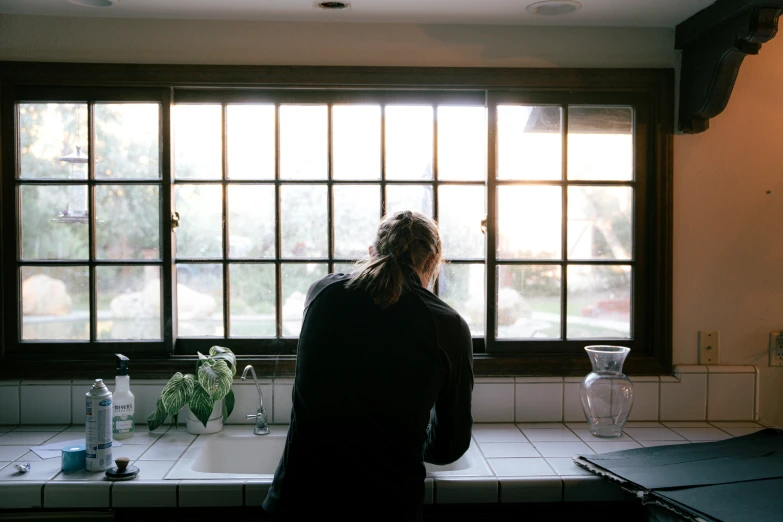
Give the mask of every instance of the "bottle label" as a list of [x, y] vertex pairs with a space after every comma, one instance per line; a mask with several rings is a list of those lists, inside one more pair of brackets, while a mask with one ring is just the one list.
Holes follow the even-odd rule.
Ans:
[[112, 457], [112, 424], [113, 410], [111, 397], [100, 399], [87, 396], [86, 403], [85, 443], [86, 447], [85, 466], [88, 471], [102, 471], [111, 467]]
[[112, 430], [114, 434], [123, 433], [130, 433], [134, 431], [134, 410], [133, 405], [129, 404], [121, 405], [115, 403], [114, 408], [114, 415], [112, 421]]
[[134, 431], [134, 423], [133, 416], [129, 416], [129, 418], [123, 419], [120, 417], [114, 417], [113, 423], [114, 421], [113, 432], [116, 433], [128, 433]]

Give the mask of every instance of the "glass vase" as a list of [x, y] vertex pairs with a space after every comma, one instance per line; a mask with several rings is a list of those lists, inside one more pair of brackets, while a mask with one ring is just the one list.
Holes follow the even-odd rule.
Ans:
[[630, 349], [623, 346], [593, 345], [585, 347], [592, 365], [592, 370], [582, 381], [580, 388], [581, 404], [592, 435], [603, 438], [619, 438], [633, 406], [634, 396], [634, 388], [632, 382], [622, 371], [622, 367]]

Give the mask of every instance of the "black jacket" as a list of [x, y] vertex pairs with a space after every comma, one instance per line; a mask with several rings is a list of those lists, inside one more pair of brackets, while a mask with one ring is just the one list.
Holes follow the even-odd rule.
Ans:
[[472, 423], [471, 396], [473, 385], [471, 333], [462, 316], [411, 277], [399, 302], [383, 311], [364, 292], [345, 288], [349, 275], [331, 274], [312, 285], [308, 292], [298, 349], [291, 418], [285, 449], [264, 505], [264, 510], [298, 520], [317, 514], [333, 514], [342, 520], [420, 520], [424, 489], [424, 461], [444, 465], [460, 458], [469, 447]]

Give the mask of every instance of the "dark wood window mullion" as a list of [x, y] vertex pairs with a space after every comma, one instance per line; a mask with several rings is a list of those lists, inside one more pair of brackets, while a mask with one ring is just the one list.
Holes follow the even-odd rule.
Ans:
[[87, 128], [88, 170], [87, 188], [88, 196], [88, 252], [89, 266], [88, 270], [89, 284], [89, 305], [90, 315], [89, 319], [90, 343], [97, 340], [97, 313], [96, 266], [95, 236], [97, 220], [94, 189], [95, 155], [95, 126], [94, 103], [89, 103]]
[[380, 218], [381, 220], [386, 213], [386, 173], [385, 169], [386, 163], [386, 142], [385, 138], [386, 130], [386, 105], [382, 103], [381, 108], [380, 123], [381, 127], [380, 132], [380, 162], [381, 184], [381, 191], [380, 200], [381, 204], [380, 209]]
[[20, 261], [19, 264], [28, 267], [52, 267], [61, 266], [65, 264], [76, 266], [88, 266], [92, 264], [103, 266], [148, 266], [152, 265], [159, 266], [163, 266], [163, 261], [159, 260], [137, 259], [129, 259], [107, 260], [102, 260], [92, 263], [87, 260], [28, 260]]
[[[98, 179], [91, 182], [92, 186], [109, 185], [160, 185], [160, 180], [143, 179]], [[55, 185], [59, 186], [78, 185], [82, 185], [86, 183], [86, 180], [66, 179], [26, 179], [22, 182], [27, 186], [40, 185]]]
[[567, 308], [568, 304], [567, 293], [568, 249], [568, 186], [569, 188], [568, 175], [568, 105], [561, 106], [561, 141], [562, 155], [561, 159], [562, 165], [562, 186], [562, 222], [561, 247], [562, 251], [561, 274], [561, 340], [567, 341], [567, 316], [568, 312]]
[[327, 241], [327, 255], [329, 259], [327, 267], [327, 273], [332, 273], [334, 264], [334, 250], [335, 230], [334, 207], [333, 159], [333, 104], [327, 104], [327, 178], [328, 182], [327, 187], [327, 211], [328, 227], [327, 232], [328, 236]]
[[[438, 106], [433, 106], [433, 140], [432, 163], [432, 171], [433, 183], [432, 187], [433, 195], [433, 218], [437, 224], [439, 222], [439, 205], [440, 185], [438, 181], [438, 157], [439, 151], [438, 128]], [[440, 295], [439, 288], [440, 279], [437, 278], [433, 287], [433, 291], [436, 295]]]
[[[383, 181], [388, 185], [409, 185], [426, 186], [441, 185], [482, 186], [486, 183], [482, 181], [454, 180], [443, 181], [423, 180], [409, 180], [405, 179], [393, 180], [388, 180]], [[329, 179], [301, 179], [297, 180], [287, 179], [282, 182], [288, 185], [329, 185]], [[273, 185], [277, 183], [273, 180], [231, 179], [230, 183], [234, 185]], [[360, 185], [375, 185], [379, 183], [378, 179], [369, 179], [363, 180], [357, 179], [355, 180], [335, 180], [333, 184]], [[112, 180], [108, 182], [99, 180], [96, 184], [148, 184], [156, 182], [146, 180]], [[210, 185], [215, 183], [215, 179], [187, 179], [182, 182], [192, 185]], [[545, 184], [554, 182], [534, 182], [519, 180], [503, 180], [501, 184]], [[25, 180], [25, 184], [53, 184], [53, 180]], [[616, 184], [616, 182], [589, 181], [580, 183], [588, 185]], [[75, 184], [80, 182], [71, 180], [59, 180], [55, 183]], [[572, 184], [580, 184], [579, 181]]]
[[497, 193], [496, 170], [496, 157], [497, 105], [488, 91], [487, 98], [487, 175], [486, 204], [487, 216], [485, 236], [486, 254], [485, 291], [486, 307], [485, 330], [485, 351], [490, 354], [495, 348], [496, 327], [497, 285], [496, 268], [497, 264], [496, 239], [497, 217], [496, 213]]
[[0, 287], [0, 295], [3, 299], [0, 309], [2, 336], [0, 340], [4, 346], [0, 351], [5, 356], [9, 347], [17, 345], [21, 339], [22, 326], [21, 275], [18, 263], [21, 256], [21, 243], [16, 239], [20, 237], [21, 220], [20, 215], [20, 190], [16, 180], [19, 172], [19, 146], [17, 133], [18, 123], [18, 107], [14, 101], [14, 89], [12, 85], [4, 83], [0, 89], [0, 140], [2, 140], [2, 150], [0, 174], [0, 197], [2, 202], [0, 220], [3, 235], [8, 242], [11, 237], [15, 242], [13, 246], [1, 249], [2, 263]]
[[163, 266], [161, 270], [162, 286], [162, 322], [164, 346], [167, 353], [175, 353], [177, 332], [176, 312], [177, 308], [176, 303], [177, 296], [175, 287], [176, 281], [176, 266], [174, 262], [175, 232], [172, 227], [173, 205], [173, 194], [171, 140], [171, 110], [173, 89], [163, 89], [160, 110], [159, 130], [160, 172], [162, 183], [160, 192], [161, 212], [161, 233]]
[[222, 180], [221, 184], [222, 192], [222, 262], [223, 286], [222, 291], [223, 307], [223, 337], [228, 339], [230, 328], [230, 283], [228, 259], [229, 255], [229, 236], [228, 197], [228, 165], [227, 142], [227, 107], [224, 102], [221, 106], [221, 130]]
[[282, 227], [281, 218], [281, 212], [280, 167], [280, 103], [275, 104], [275, 288], [275, 308], [276, 338], [282, 338], [282, 276], [281, 253], [282, 249], [281, 242]]

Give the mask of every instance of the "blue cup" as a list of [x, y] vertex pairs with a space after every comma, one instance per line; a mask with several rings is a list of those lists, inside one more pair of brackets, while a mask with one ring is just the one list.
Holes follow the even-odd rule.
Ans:
[[63, 472], [72, 472], [82, 470], [85, 468], [86, 449], [85, 445], [73, 445], [62, 449], [62, 463], [61, 468]]

